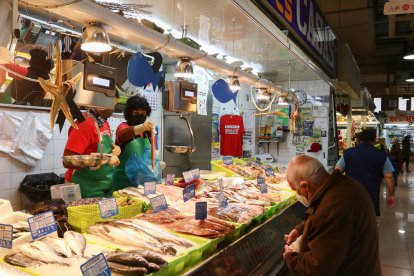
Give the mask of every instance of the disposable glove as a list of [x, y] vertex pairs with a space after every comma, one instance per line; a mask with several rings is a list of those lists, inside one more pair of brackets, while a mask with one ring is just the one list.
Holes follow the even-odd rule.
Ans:
[[114, 144], [111, 144], [112, 148], [113, 148], [112, 153], [112, 155], [119, 156], [121, 153], [121, 148], [118, 146]]
[[108, 165], [112, 166], [113, 167], [118, 166], [120, 163], [120, 161], [118, 157], [114, 155], [112, 155], [110, 161], [109, 159]]
[[137, 135], [138, 135], [146, 131], [151, 131], [154, 127], [154, 122], [152, 121], [147, 121], [142, 124], [134, 126], [134, 134]]

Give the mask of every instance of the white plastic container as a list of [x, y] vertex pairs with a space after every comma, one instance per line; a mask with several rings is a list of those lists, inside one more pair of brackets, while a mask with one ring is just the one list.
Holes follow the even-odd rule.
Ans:
[[0, 219], [11, 214], [13, 211], [10, 201], [4, 199], [0, 199]]
[[78, 184], [68, 183], [64, 183], [66, 184], [60, 184], [51, 186], [50, 189], [51, 193], [51, 197], [52, 199], [61, 198], [66, 202], [68, 202], [72, 200], [76, 200], [81, 199], [81, 193], [80, 188]]

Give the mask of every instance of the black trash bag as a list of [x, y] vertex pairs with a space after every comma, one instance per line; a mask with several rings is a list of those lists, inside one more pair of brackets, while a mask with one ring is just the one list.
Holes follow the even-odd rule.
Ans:
[[50, 187], [54, 185], [64, 183], [64, 178], [59, 177], [54, 173], [43, 173], [41, 174], [37, 174], [27, 175], [20, 184], [19, 191], [25, 195], [30, 201], [35, 202], [51, 199]]

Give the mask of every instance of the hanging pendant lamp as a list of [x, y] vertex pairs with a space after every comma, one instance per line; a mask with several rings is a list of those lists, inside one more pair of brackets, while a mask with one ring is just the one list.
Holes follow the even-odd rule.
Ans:
[[192, 64], [190, 60], [187, 58], [183, 57], [178, 61], [174, 75], [174, 77], [181, 78], [192, 78], [194, 77], [194, 73]]
[[233, 93], [238, 91], [239, 89], [240, 91], [240, 84], [239, 80], [237, 76], [231, 76], [229, 79], [229, 87]]
[[97, 23], [90, 23], [90, 25], [84, 28], [82, 34], [82, 39], [81, 50], [88, 52], [109, 52], [112, 48], [110, 44], [109, 36], [104, 29], [101, 24]]

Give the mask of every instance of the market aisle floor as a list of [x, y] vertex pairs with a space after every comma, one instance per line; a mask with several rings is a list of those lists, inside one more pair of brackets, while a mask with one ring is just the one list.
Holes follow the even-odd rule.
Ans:
[[399, 175], [398, 182], [396, 189], [396, 206], [392, 209], [385, 208], [385, 186], [382, 187], [381, 208], [381, 224], [379, 228], [380, 252], [383, 276], [414, 276], [414, 170], [410, 174]]

